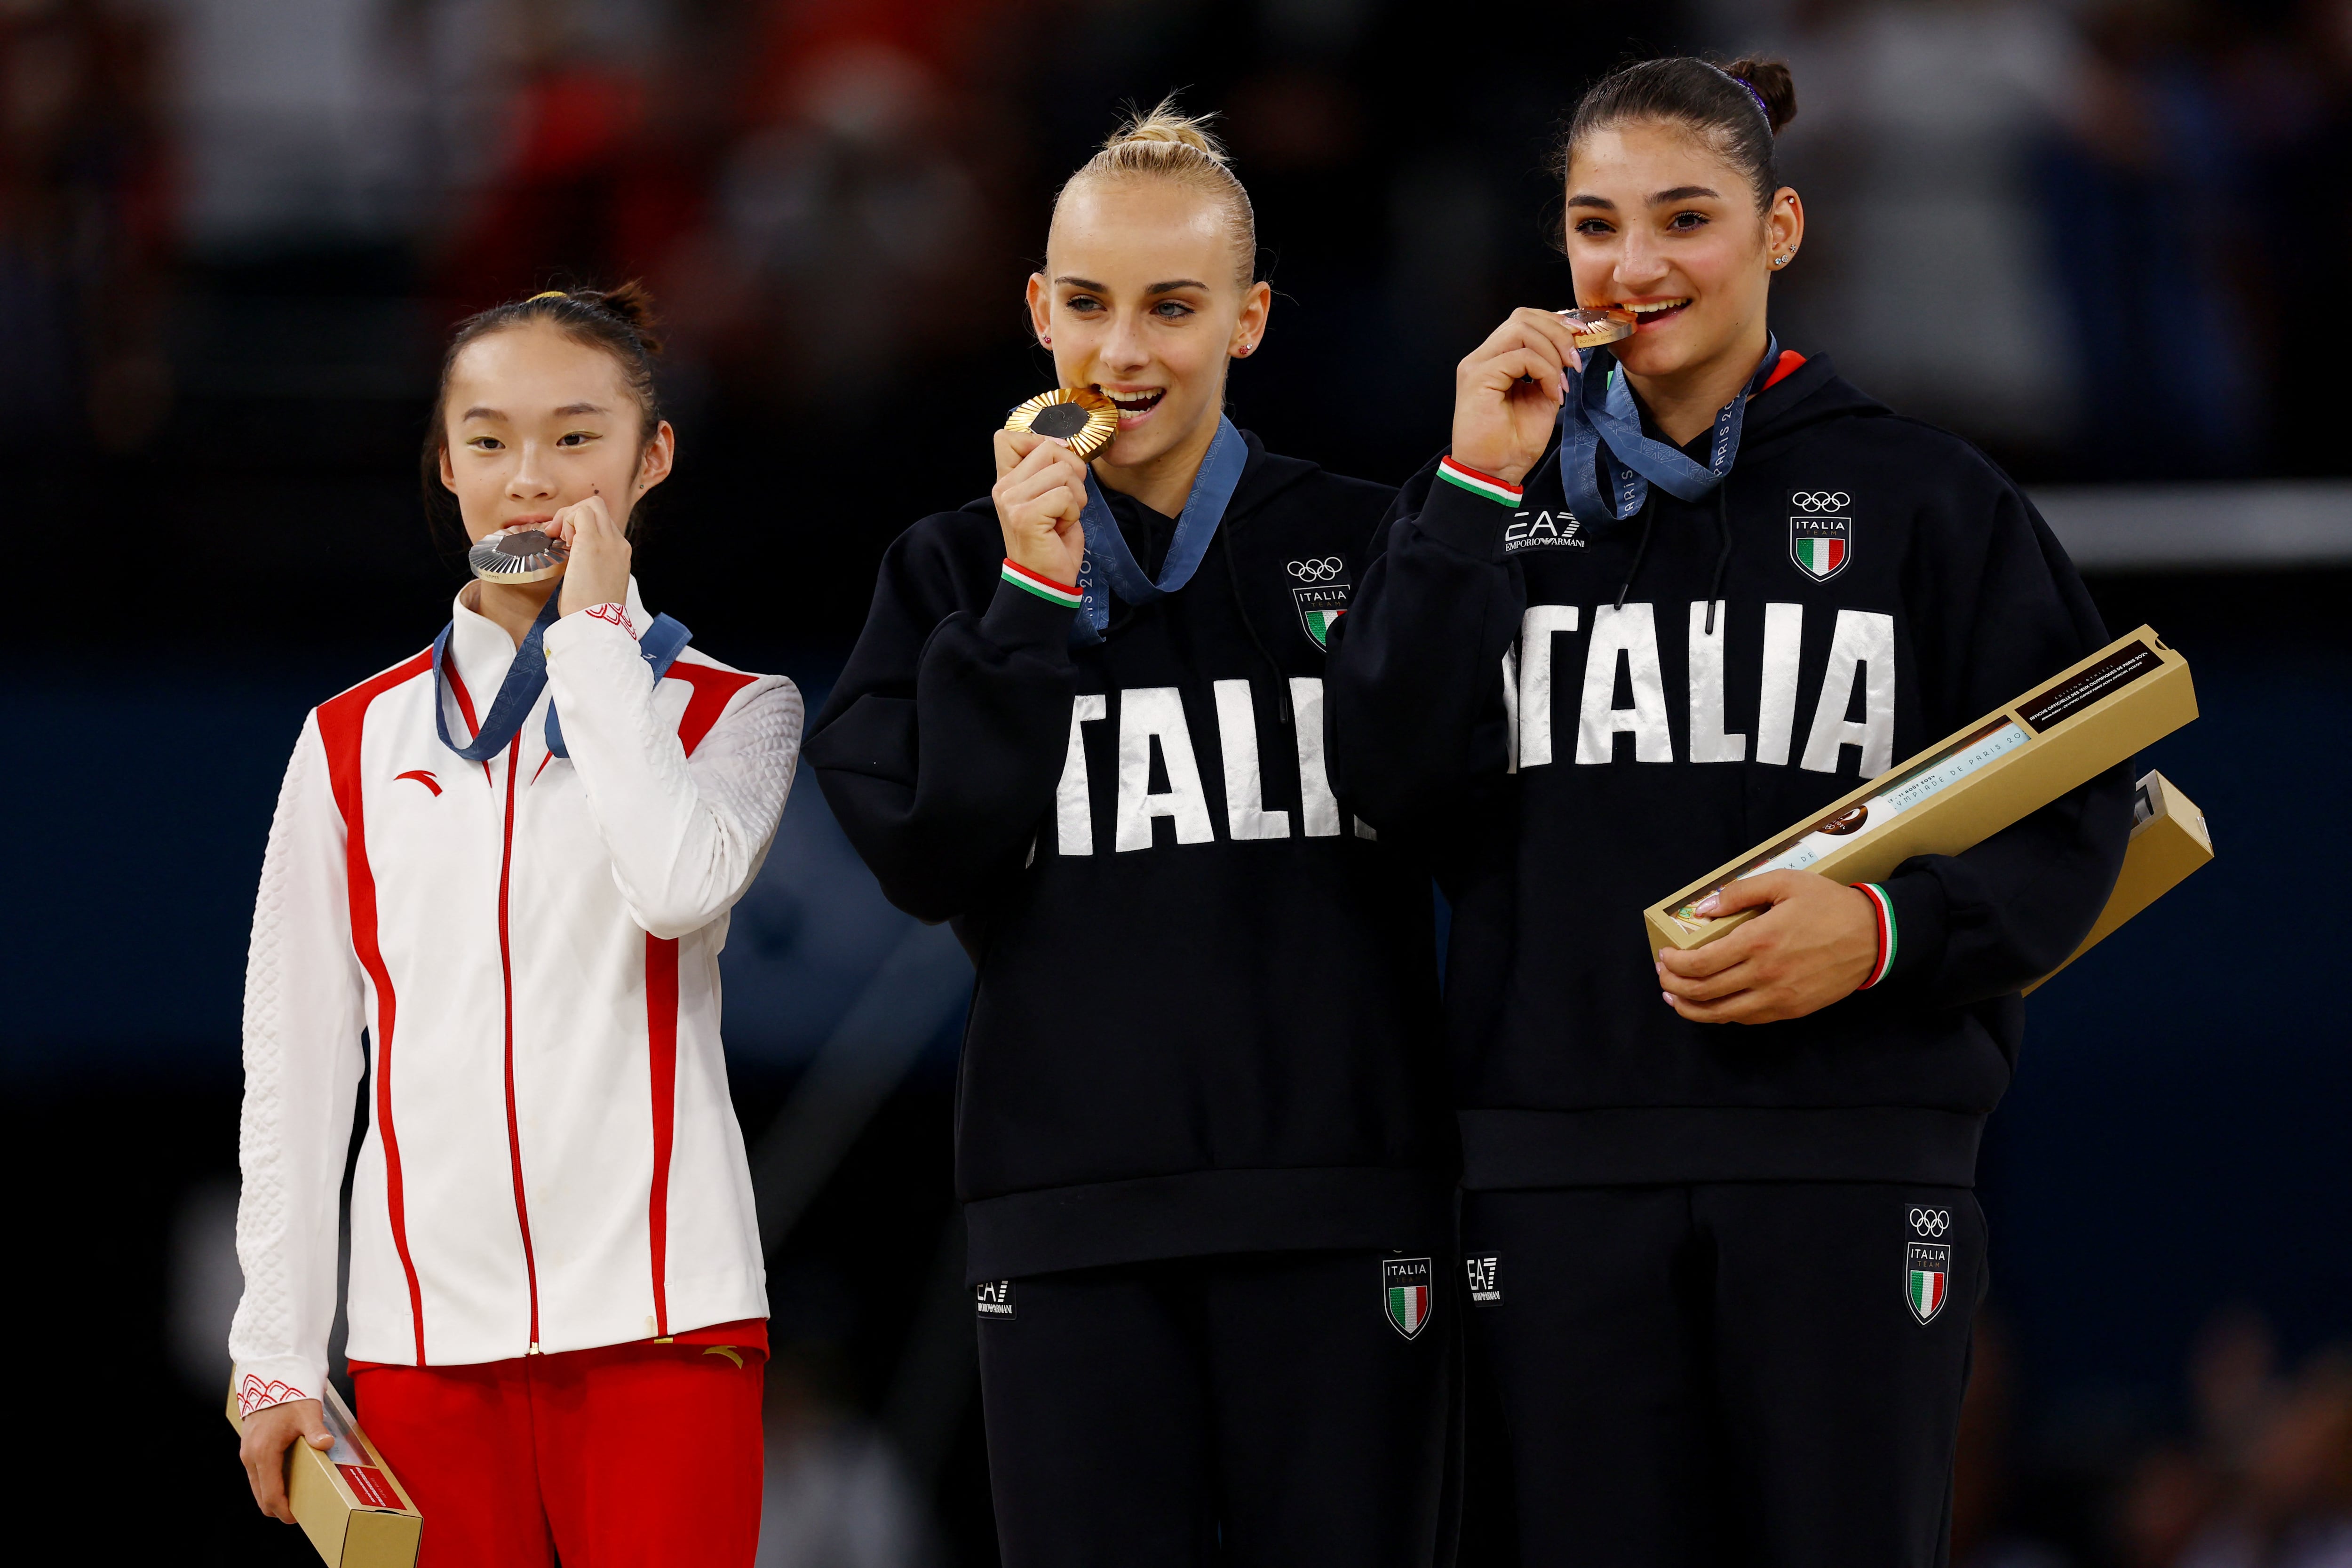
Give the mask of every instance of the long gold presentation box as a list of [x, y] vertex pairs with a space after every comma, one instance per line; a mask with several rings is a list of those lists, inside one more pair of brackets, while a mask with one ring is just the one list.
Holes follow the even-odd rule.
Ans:
[[1879, 881], [1914, 855], [1958, 855], [2121, 762], [2198, 716], [2188, 662], [2145, 625], [1996, 711], [1853, 790], [1820, 815], [1704, 877], [1643, 912], [1652, 944], [1691, 950], [1728, 933], [1759, 910], [1706, 918], [1690, 907], [1734, 879], [1778, 869], [1809, 869], [1842, 882]]
[[[289, 1449], [288, 1494], [296, 1520], [330, 1568], [414, 1568], [421, 1542], [422, 1516], [331, 1384], [325, 1391], [323, 1418], [334, 1446], [322, 1452], [298, 1439]], [[242, 1422], [234, 1377], [227, 1403], [227, 1420], [242, 1434]]]
[[2127, 851], [2117, 882], [2093, 929], [2065, 963], [2023, 989], [2027, 995], [2214, 858], [2205, 815], [2160, 773], [2151, 772], [2138, 782], [2134, 799], [2134, 824]]

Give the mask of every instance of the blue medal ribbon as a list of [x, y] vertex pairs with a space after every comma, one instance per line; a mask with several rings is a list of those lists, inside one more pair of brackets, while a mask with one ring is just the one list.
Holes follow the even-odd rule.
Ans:
[[1627, 519], [1639, 513], [1653, 482], [1678, 499], [1693, 502], [1710, 493], [1729, 472], [1738, 453], [1747, 400], [1759, 391], [1780, 357], [1776, 339], [1769, 338], [1765, 356], [1745, 386], [1716, 416], [1709, 463], [1702, 466], [1675, 446], [1644, 436], [1631, 384], [1612, 355], [1604, 376], [1571, 371], [1569, 392], [1560, 410], [1560, 472], [1570, 510], [1578, 517]]
[[[454, 631], [454, 619], [441, 630], [431, 646], [436, 730], [442, 743], [465, 761], [484, 762], [509, 745], [545, 687], [547, 678], [543, 637], [547, 627], [557, 618], [561, 590], [551, 593], [520, 646], [498, 692], [469, 745], [460, 747], [451, 739], [443, 699], [446, 647]], [[672, 617], [659, 614], [639, 642], [639, 651], [657, 682], [691, 639], [690, 630]], [[543, 729], [548, 750], [555, 756], [569, 759], [557, 712], [551, 702]]]
[[1112, 593], [1130, 605], [1139, 605], [1180, 591], [1198, 570], [1247, 464], [1247, 446], [1230, 421], [1223, 416], [1193, 480], [1157, 582], [1146, 574], [1125, 540], [1090, 469], [1087, 482], [1087, 499], [1080, 519], [1087, 544], [1079, 574], [1081, 605], [1072, 626], [1071, 642], [1079, 646], [1101, 643], [1108, 622], [1108, 600]]

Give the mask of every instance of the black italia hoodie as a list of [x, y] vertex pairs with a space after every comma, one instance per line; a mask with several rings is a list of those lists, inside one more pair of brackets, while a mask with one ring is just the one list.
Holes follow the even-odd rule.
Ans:
[[[804, 749], [836, 817], [894, 903], [924, 920], [951, 920], [978, 972], [959, 1072], [956, 1168], [974, 1281], [1181, 1256], [1313, 1247], [1442, 1251], [1456, 1163], [1444, 1089], [1429, 867], [1364, 829], [1328, 783], [1322, 679], [1328, 624], [1345, 607], [1392, 491], [1269, 453], [1250, 436], [1246, 466], [1205, 558], [1184, 588], [1139, 607], [1115, 602], [1103, 642], [1072, 647], [1073, 611], [1007, 579], [1000, 525], [987, 499], [916, 522], [887, 552], [867, 624]], [[1138, 560], [1156, 576], [1174, 524], [1115, 491], [1106, 497]]]
[[1453, 910], [1444, 1003], [1467, 1186], [1495, 1188], [1775, 1179], [1972, 1184], [1981, 1125], [2009, 1084], [2023, 1029], [2020, 986], [2064, 961], [2091, 925], [2117, 877], [2130, 823], [2128, 768], [2114, 769], [1962, 855], [1908, 859], [1884, 884], [1894, 929], [1891, 959], [1878, 983], [1809, 1016], [1757, 1026], [1692, 1024], [1663, 1002], [1642, 910], [2098, 648], [2108, 639], [2083, 584], [2032, 504], [1999, 469], [1957, 437], [1894, 414], [1837, 376], [1825, 359], [1786, 354], [1745, 411], [1745, 436], [1722, 492], [1685, 503], [1653, 485], [1645, 512], [1625, 520], [1571, 516], [1563, 498], [1558, 442], [1518, 494], [1425, 469], [1408, 484], [1334, 646], [1329, 676], [1338, 765], [1371, 825], [1430, 836]]

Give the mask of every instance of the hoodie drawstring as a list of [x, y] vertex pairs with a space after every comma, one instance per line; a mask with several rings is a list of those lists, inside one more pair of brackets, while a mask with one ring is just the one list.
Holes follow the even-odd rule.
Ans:
[[1641, 509], [1642, 531], [1633, 561], [1621, 586], [1614, 607], [1621, 610], [1646, 555], [1652, 538], [1654, 518], [1654, 499], [1653, 494], [1645, 493]]
[[[1713, 637], [1717, 605], [1733, 549], [1733, 535], [1727, 515], [1727, 478], [1716, 486], [1716, 510], [1720, 543], [1708, 593], [1705, 635]], [[1641, 515], [1643, 526], [1634, 558], [1617, 595], [1614, 607], [1621, 610], [1643, 562], [1653, 536], [1654, 519], [1654, 497], [1644, 497]]]
[[1217, 534], [1236, 611], [1251, 643], [1274, 677], [1278, 721], [1284, 728], [1292, 728], [1294, 722], [1286, 678], [1281, 666], [1276, 662], [1262, 640], [1247, 610], [1230, 544], [1231, 529], [1220, 526]]
[[1709, 589], [1704, 635], [1712, 637], [1715, 634], [1716, 609], [1733, 548], [1733, 535], [1727, 514], [1728, 475], [1717, 487], [1717, 518], [1720, 533], [1720, 546]]

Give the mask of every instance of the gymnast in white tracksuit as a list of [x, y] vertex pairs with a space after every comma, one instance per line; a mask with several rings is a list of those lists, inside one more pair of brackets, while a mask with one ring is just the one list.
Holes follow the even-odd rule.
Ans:
[[434, 646], [318, 707], [302, 725], [268, 840], [248, 964], [238, 1247], [247, 1286], [230, 1336], [256, 1500], [284, 1519], [284, 1451], [299, 1437], [326, 1447], [320, 1403], [336, 1299], [339, 1192], [362, 1074], [369, 1122], [352, 1180], [349, 1342], [363, 1426], [426, 1518], [426, 1563], [750, 1563], [756, 1543], [765, 1296], [751, 1184], [720, 1055], [719, 959], [730, 910], [763, 860], [795, 768], [803, 705], [789, 680], [736, 671], [684, 645], [683, 626], [648, 614], [630, 573], [626, 527], [636, 500], [668, 474], [675, 437], [654, 403], [646, 304], [637, 289], [544, 295], [482, 313], [457, 331], [427, 451], [475, 542], [513, 529], [570, 546], [560, 581], [468, 584]]

